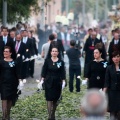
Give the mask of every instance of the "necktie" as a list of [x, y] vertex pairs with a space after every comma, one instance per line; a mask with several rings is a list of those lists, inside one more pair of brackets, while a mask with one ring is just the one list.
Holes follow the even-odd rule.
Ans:
[[17, 54], [18, 50], [19, 42], [16, 42], [16, 47], [15, 48]]
[[3, 40], [6, 46], [6, 37], [4, 37]]

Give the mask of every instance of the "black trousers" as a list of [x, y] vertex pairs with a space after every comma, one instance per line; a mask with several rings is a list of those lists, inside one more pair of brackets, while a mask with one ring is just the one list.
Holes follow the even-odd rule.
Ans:
[[29, 63], [29, 75], [32, 76], [34, 75], [34, 66], [35, 60], [31, 60]]
[[81, 66], [70, 66], [69, 69], [69, 91], [72, 92], [73, 92], [74, 87], [73, 86], [74, 76], [75, 74], [76, 80], [76, 92], [80, 92], [80, 79], [78, 78], [77, 77], [81, 75]]

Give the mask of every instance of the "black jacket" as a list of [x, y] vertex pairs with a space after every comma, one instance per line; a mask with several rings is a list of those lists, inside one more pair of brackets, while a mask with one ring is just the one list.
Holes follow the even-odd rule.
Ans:
[[22, 38], [22, 42], [25, 44], [26, 48], [25, 46], [26, 50], [26, 57], [28, 58], [32, 58], [30, 57], [34, 55], [33, 49], [32, 40], [29, 38], [27, 38], [27, 42], [25, 43], [24, 43]]
[[120, 38], [118, 44], [115, 45], [114, 42], [114, 38], [113, 38], [109, 45], [108, 54], [109, 52], [109, 63], [112, 64], [113, 63], [112, 60], [112, 55], [113, 51], [119, 51], [120, 53]]
[[3, 55], [4, 47], [7, 46], [11, 47], [12, 53], [11, 57], [15, 60], [16, 58], [16, 54], [14, 46], [14, 44], [13, 40], [9, 37], [7, 37], [7, 43], [5, 44], [3, 40], [3, 36], [0, 36], [0, 59], [4, 58]]
[[[118, 87], [120, 91], [120, 82], [118, 79], [117, 81], [117, 76], [115, 66], [113, 63], [111, 66], [110, 64], [107, 68], [105, 76], [105, 83], [104, 87], [106, 87], [111, 90], [118, 90]], [[119, 66], [119, 68], [120, 68], [120, 67]]]

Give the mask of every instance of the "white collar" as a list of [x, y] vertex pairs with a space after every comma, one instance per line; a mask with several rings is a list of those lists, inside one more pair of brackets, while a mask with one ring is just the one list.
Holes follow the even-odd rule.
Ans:
[[7, 36], [3, 36], [3, 38], [7, 38]]

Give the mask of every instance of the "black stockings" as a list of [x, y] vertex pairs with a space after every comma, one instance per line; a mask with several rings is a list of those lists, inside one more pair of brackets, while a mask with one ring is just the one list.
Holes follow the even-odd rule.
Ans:
[[3, 116], [3, 120], [10, 120], [10, 110], [12, 105], [12, 101], [6, 100], [2, 100], [2, 110]]
[[120, 120], [120, 111], [118, 112], [110, 112], [110, 120]]
[[47, 105], [49, 117], [49, 120], [55, 120], [55, 113], [57, 106], [57, 101], [47, 101]]

